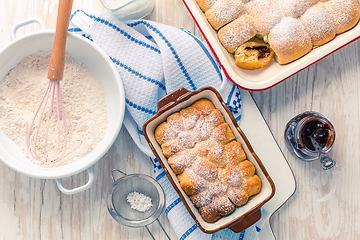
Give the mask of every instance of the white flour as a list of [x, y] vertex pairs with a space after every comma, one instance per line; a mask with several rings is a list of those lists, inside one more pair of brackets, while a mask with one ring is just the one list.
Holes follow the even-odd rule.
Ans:
[[[26, 144], [26, 137], [28, 126], [31, 122], [49, 83], [47, 76], [48, 66], [50, 58], [51, 52], [40, 51], [23, 59], [16, 67], [12, 69], [0, 84], [0, 128], [9, 138], [13, 140], [32, 161], [37, 164], [50, 167], [67, 164], [79, 159], [93, 149], [103, 138], [106, 132], [107, 126], [107, 116], [105, 98], [106, 93], [100, 80], [95, 77], [90, 70], [80, 63], [75, 62], [68, 53], [66, 56], [65, 68], [63, 80], [59, 82], [66, 114], [66, 118], [69, 131], [68, 136], [68, 142], [65, 157], [57, 162], [40, 162], [29, 156]], [[56, 149], [57, 137], [58, 130], [54, 129], [49, 134], [50, 144], [48, 148], [50, 153]], [[45, 123], [40, 128], [45, 128]]]

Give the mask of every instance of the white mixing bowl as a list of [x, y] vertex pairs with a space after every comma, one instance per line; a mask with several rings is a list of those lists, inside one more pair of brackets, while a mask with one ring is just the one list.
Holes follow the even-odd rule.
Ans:
[[[56, 179], [60, 190], [67, 194], [73, 194], [84, 190], [90, 187], [94, 180], [94, 175], [91, 167], [99, 160], [100, 160], [113, 144], [121, 128], [123, 120], [125, 107], [125, 96], [122, 82], [114, 64], [103, 50], [91, 41], [86, 38], [70, 32], [68, 36], [66, 50], [72, 56], [75, 61], [82, 63], [93, 72], [96, 77], [102, 81], [106, 92], [106, 103], [108, 122], [107, 131], [105, 136], [95, 149], [90, 152], [77, 161], [66, 165], [50, 168], [37, 165], [31, 162], [14, 142], [9, 139], [0, 128], [0, 160], [5, 164], [17, 172], [31, 177], [43, 179]], [[0, 83], [9, 71], [24, 58], [41, 50], [50, 51], [53, 45], [55, 30], [46, 30], [44, 22], [39, 19], [30, 19], [14, 26], [12, 34], [13, 41], [0, 51]], [[88, 182], [84, 185], [74, 189], [66, 189], [61, 182], [61, 178], [69, 177], [87, 169], [90, 176]], [[15, 36], [17, 29], [33, 22], [37, 22], [41, 25], [43, 29], [21, 37], [17, 38]]]

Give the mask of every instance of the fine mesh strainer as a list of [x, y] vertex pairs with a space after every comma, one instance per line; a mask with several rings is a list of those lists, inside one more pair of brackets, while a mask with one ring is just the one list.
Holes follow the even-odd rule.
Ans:
[[[146, 227], [146, 228], [153, 239], [155, 239], [147, 226], [153, 222], [157, 221], [169, 240], [170, 238], [161, 224], [158, 219], [162, 212], [165, 206], [165, 195], [163, 190], [159, 183], [151, 177], [147, 175], [137, 173], [128, 175], [120, 170], [114, 169], [111, 173], [114, 181], [107, 193], [107, 208], [112, 217], [118, 222], [125, 226], [132, 227]], [[152, 204], [151, 208], [143, 212], [131, 208], [131, 204], [127, 200], [127, 196], [134, 191], [145, 195], [152, 199]], [[122, 173], [124, 176], [116, 180], [114, 176], [114, 172]]]

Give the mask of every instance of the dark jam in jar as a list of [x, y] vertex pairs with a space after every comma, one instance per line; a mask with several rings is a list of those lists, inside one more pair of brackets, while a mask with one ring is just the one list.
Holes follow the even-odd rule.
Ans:
[[331, 129], [329, 125], [329, 124], [323, 122], [317, 119], [312, 119], [314, 120], [311, 120], [306, 123], [305, 124], [301, 130], [300, 137], [300, 139], [304, 146], [305, 147], [313, 151], [315, 151], [315, 149], [314, 145], [313, 145], [310, 137], [311, 137], [317, 141], [321, 148], [325, 148], [330, 134]]
[[315, 149], [314, 145], [312, 144], [311, 137], [319, 144], [322, 152], [325, 153], [329, 152], [334, 142], [335, 138], [335, 130], [331, 123], [323, 116], [319, 113], [311, 111], [307, 111], [294, 117], [287, 123], [284, 134], [285, 140], [286, 145], [289, 151], [294, 154], [301, 159], [307, 161], [311, 161], [319, 159], [319, 153]]

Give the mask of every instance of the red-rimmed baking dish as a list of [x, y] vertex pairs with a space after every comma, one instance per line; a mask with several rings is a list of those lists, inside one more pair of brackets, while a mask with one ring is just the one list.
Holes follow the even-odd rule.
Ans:
[[[213, 87], [205, 87], [195, 91], [189, 91], [184, 88], [179, 88], [165, 96], [158, 101], [158, 111], [154, 116], [147, 120], [143, 127], [144, 134], [153, 152], [159, 161], [171, 183], [179, 195], [182, 201], [190, 214], [201, 230], [206, 233], [213, 233], [225, 228], [228, 228], [235, 232], [240, 232], [257, 222], [261, 217], [261, 207], [273, 197], [275, 193], [275, 186], [267, 171], [251, 146], [250, 143], [238, 125], [235, 119], [218, 92]], [[256, 167], [256, 174], [260, 177], [262, 184], [261, 191], [256, 195], [252, 196], [246, 204], [238, 208], [230, 215], [221, 218], [217, 221], [213, 223], [209, 223], [203, 220], [198, 210], [193, 204], [190, 199], [180, 186], [178, 179], [167, 162], [167, 158], [163, 155], [161, 147], [157, 142], [155, 138], [155, 130], [158, 125], [166, 121], [168, 116], [189, 106], [196, 101], [204, 98], [210, 100], [214, 105], [223, 115], [225, 120], [228, 124], [233, 132], [237, 140], [241, 143], [249, 161]]]
[[274, 59], [265, 67], [255, 70], [248, 70], [240, 68], [235, 64], [235, 60], [232, 54], [228, 53], [226, 49], [222, 45], [218, 38], [217, 33], [208, 22], [203, 12], [198, 5], [195, 0], [182, 0], [214, 54], [221, 65], [227, 77], [235, 84], [244, 89], [256, 91], [268, 89], [274, 86], [290, 77], [334, 52], [348, 44], [360, 38], [360, 24], [345, 32], [336, 36], [333, 40], [319, 47], [316, 47], [307, 54], [299, 59], [288, 64], [282, 65], [278, 64]]

